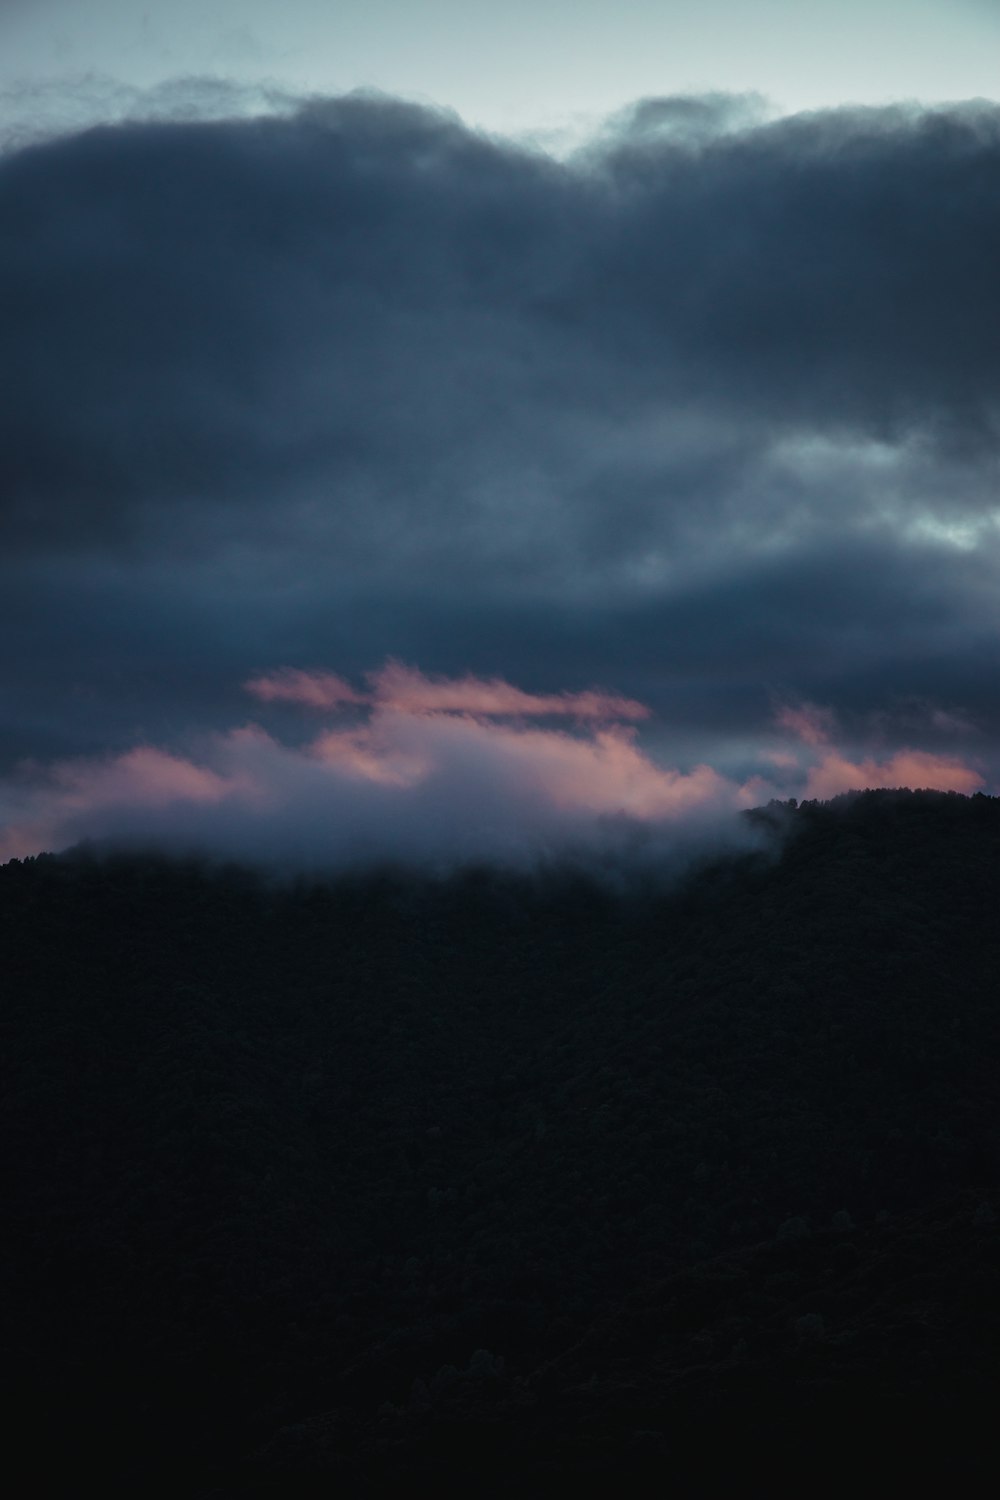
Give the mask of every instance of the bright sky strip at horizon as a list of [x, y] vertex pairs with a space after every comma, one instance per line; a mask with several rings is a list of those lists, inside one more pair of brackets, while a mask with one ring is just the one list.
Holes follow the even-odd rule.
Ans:
[[197, 77], [299, 93], [340, 93], [363, 87], [450, 108], [474, 126], [515, 134], [535, 134], [545, 143], [585, 133], [587, 125], [641, 97], [711, 91], [760, 93], [779, 114], [854, 103], [935, 102], [997, 96], [1000, 73], [1000, 5], [993, 0], [639, 0], [610, 5], [606, 0], [507, 0], [503, 7], [481, 0], [333, 0], [288, 0], [280, 6], [257, 0], [187, 0], [139, 5], [130, 0], [8, 0], [0, 12], [0, 103], [4, 118], [29, 116], [51, 92], [88, 94], [99, 116], [102, 90], [110, 102], [116, 89], [151, 91], [174, 79]]

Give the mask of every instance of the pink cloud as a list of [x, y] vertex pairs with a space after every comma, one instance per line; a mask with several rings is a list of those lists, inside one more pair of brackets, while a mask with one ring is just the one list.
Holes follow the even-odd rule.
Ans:
[[646, 821], [667, 819], [711, 803], [738, 803], [738, 788], [706, 765], [684, 773], [656, 765], [635, 742], [634, 731], [622, 726], [602, 727], [582, 736], [562, 730], [497, 723], [463, 714], [404, 712], [395, 707], [377, 709], [364, 732], [349, 737], [325, 736], [317, 744], [326, 758], [332, 750], [356, 772], [360, 767], [359, 750], [368, 758], [372, 777], [406, 787], [431, 782], [447, 795], [448, 788], [475, 788], [488, 804], [507, 799], [511, 804], [543, 811], [558, 822], [564, 815], [622, 815]]
[[54, 778], [68, 805], [111, 806], [139, 799], [152, 806], [163, 806], [175, 801], [214, 802], [226, 795], [229, 788], [224, 780], [214, 772], [152, 746], [139, 746], [106, 763], [70, 762], [55, 767]]
[[431, 677], [392, 659], [368, 676], [372, 692], [360, 693], [338, 675], [323, 671], [307, 671], [285, 667], [249, 680], [244, 687], [263, 702], [288, 701], [327, 711], [345, 704], [370, 703], [408, 713], [456, 713], [487, 717], [561, 716], [606, 721], [648, 718], [649, 708], [634, 700], [593, 689], [574, 693], [530, 694], [499, 678], [484, 679], [468, 674], [460, 678]]
[[389, 661], [378, 671], [370, 674], [374, 699], [380, 705], [409, 713], [449, 712], [489, 717], [560, 716], [607, 721], [641, 719], [649, 716], [648, 707], [634, 700], [593, 689], [577, 693], [529, 694], [501, 679], [481, 679], [469, 674], [459, 678], [430, 677], [397, 661]]
[[802, 703], [796, 706], [780, 705], [775, 714], [775, 721], [781, 728], [786, 729], [805, 744], [816, 746], [828, 743], [833, 737], [837, 725], [832, 710], [810, 703]]
[[118, 813], [139, 808], [156, 812], [180, 805], [212, 805], [235, 793], [246, 793], [251, 787], [246, 777], [227, 778], [216, 771], [151, 746], [141, 746], [109, 759], [56, 762], [33, 784], [23, 776], [0, 790], [0, 809], [10, 809], [0, 833], [0, 859], [25, 856], [46, 849], [64, 847], [84, 836], [78, 829], [113, 821]]
[[317, 737], [308, 748], [309, 753], [326, 768], [348, 777], [388, 786], [406, 787], [416, 785], [432, 771], [432, 763], [419, 747], [400, 743], [398, 738], [385, 733], [385, 716], [374, 716], [368, 724], [349, 730], [326, 732]]
[[[824, 800], [848, 791], [879, 788], [902, 788], [957, 791], [969, 794], [984, 787], [984, 778], [959, 758], [905, 747], [881, 761], [869, 755], [855, 758], [832, 744], [837, 720], [831, 709], [812, 703], [803, 703], [795, 706], [781, 705], [775, 715], [776, 722], [803, 744], [818, 752], [818, 759], [801, 770], [805, 778], [802, 796]], [[782, 771], [803, 766], [799, 756], [808, 757], [801, 750], [798, 755], [782, 749], [765, 751], [762, 758]], [[945, 715], [948, 727], [955, 727], [955, 721]]]
[[245, 689], [263, 702], [286, 701], [321, 710], [329, 710], [344, 704], [356, 704], [368, 701], [366, 695], [357, 692], [346, 680], [335, 674], [324, 671], [307, 671], [286, 666], [248, 680], [244, 685]]
[[[232, 855], [337, 863], [346, 858], [522, 858], [552, 847], [607, 837], [606, 819], [665, 826], [747, 804], [746, 793], [705, 764], [683, 771], [657, 765], [636, 741], [634, 728], [607, 720], [614, 710], [632, 716], [644, 710], [631, 700], [600, 693], [531, 695], [500, 681], [432, 679], [392, 663], [371, 677], [374, 691], [362, 721], [323, 731], [304, 746], [284, 744], [253, 724], [214, 737], [189, 759], [147, 746], [105, 759], [59, 763], [0, 789], [0, 812], [6, 811], [0, 857], [66, 847], [85, 838], [206, 848]], [[258, 696], [327, 707], [359, 697], [333, 675], [285, 672], [253, 684]], [[553, 713], [579, 720], [573, 729], [526, 724], [523, 717]]]
[[854, 761], [835, 751], [830, 751], [809, 771], [803, 795], [809, 798], [825, 800], [847, 791], [878, 788], [907, 788], [972, 793], [984, 787], [984, 777], [957, 758], [939, 755], [912, 749], [903, 749], [881, 763], [870, 758]]
[[[658, 762], [644, 749], [630, 720], [646, 710], [632, 700], [601, 693], [528, 694], [501, 680], [430, 678], [393, 662], [368, 676], [372, 687], [362, 715], [321, 732], [305, 745], [283, 743], [256, 725], [242, 726], [204, 741], [196, 757], [143, 745], [116, 756], [26, 768], [0, 785], [0, 859], [62, 848], [86, 838], [202, 849], [232, 857], [327, 865], [386, 858], [452, 863], [466, 858], [523, 859], [562, 848], [599, 845], [631, 828], [669, 831], [672, 844], [726, 814], [768, 800], [776, 788], [761, 775], [738, 781], [703, 763], [682, 770]], [[833, 713], [809, 704], [780, 711], [779, 720], [800, 742], [792, 748], [763, 747], [759, 759], [780, 774], [781, 790], [823, 799], [863, 787], [906, 786], [973, 792], [983, 786], [983, 777], [959, 759], [906, 748], [881, 761], [848, 753], [832, 745]], [[265, 701], [292, 701], [327, 710], [365, 699], [335, 674], [282, 670], [249, 685]], [[572, 725], [542, 725], [529, 720], [552, 714], [575, 720]]]
[[800, 759], [798, 755], [790, 751], [778, 749], [766, 749], [761, 752], [761, 759], [779, 770], [797, 770], [800, 765]]

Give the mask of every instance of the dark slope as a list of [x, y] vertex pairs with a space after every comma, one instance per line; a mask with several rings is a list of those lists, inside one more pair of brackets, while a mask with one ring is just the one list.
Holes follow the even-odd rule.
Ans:
[[398, 1492], [423, 1473], [440, 1487], [544, 1494], [565, 1478], [598, 1491], [762, 1462], [807, 1463], [805, 1486], [860, 1462], [863, 1437], [878, 1439], [874, 1465], [888, 1479], [939, 1461], [958, 1473], [982, 1456], [1000, 1345], [1000, 1113], [1000, 799], [883, 793], [771, 812], [777, 852], [716, 863], [673, 890], [619, 897], [574, 876], [519, 879], [481, 872], [441, 883], [390, 875], [278, 890], [242, 873], [140, 859], [45, 858], [0, 868], [5, 1136], [11, 1146], [5, 1239], [8, 1409], [41, 1477], [67, 1459], [114, 1491], [321, 1494]]

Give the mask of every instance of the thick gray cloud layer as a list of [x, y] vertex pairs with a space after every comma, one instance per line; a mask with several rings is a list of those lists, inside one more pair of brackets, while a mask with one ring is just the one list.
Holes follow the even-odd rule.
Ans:
[[913, 740], [915, 716], [930, 748], [962, 736], [988, 761], [995, 747], [1000, 383], [1000, 109], [841, 111], [760, 124], [739, 100], [647, 100], [564, 164], [467, 131], [451, 118], [382, 99], [349, 97], [254, 121], [115, 125], [0, 157], [0, 315], [6, 390], [0, 410], [4, 761], [121, 747], [143, 736], [162, 744], [248, 713], [239, 685], [250, 674], [289, 663], [357, 673], [395, 654], [433, 671], [496, 673], [541, 692], [604, 684], [650, 703], [681, 758], [735, 766], [782, 696], [831, 702], [856, 734]]

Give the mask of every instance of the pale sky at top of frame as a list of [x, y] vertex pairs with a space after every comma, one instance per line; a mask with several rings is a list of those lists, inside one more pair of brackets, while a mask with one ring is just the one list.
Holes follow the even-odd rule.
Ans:
[[247, 107], [257, 110], [264, 90], [278, 95], [339, 94], [364, 87], [453, 110], [472, 126], [504, 134], [572, 137], [639, 98], [711, 91], [756, 93], [778, 114], [850, 104], [929, 103], [998, 96], [1000, 73], [1000, 0], [618, 0], [504, 0], [282, 0], [152, 0], [0, 0], [0, 116], [8, 126], [55, 128], [164, 105], [162, 91], [184, 79], [217, 82], [220, 102], [244, 89]]

